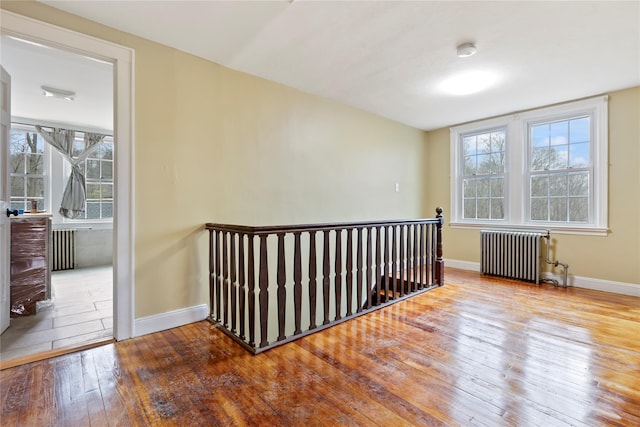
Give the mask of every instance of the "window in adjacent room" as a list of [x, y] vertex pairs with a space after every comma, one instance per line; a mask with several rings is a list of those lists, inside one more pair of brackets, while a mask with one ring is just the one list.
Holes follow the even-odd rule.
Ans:
[[11, 208], [27, 211], [31, 210], [31, 201], [36, 200], [39, 210], [44, 210], [47, 204], [48, 196], [46, 181], [47, 177], [47, 161], [48, 149], [45, 148], [46, 144], [40, 135], [31, 128], [12, 125], [10, 136], [10, 164]]
[[[102, 142], [99, 148], [89, 156], [81, 167], [81, 171], [85, 177], [86, 193], [86, 200], [84, 217], [67, 221], [73, 221], [78, 219], [93, 220], [104, 220], [113, 218], [113, 142], [110, 137]], [[77, 140], [82, 142], [81, 133]]]

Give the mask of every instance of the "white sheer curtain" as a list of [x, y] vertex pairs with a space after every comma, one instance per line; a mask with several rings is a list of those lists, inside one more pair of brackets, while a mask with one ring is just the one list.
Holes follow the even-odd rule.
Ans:
[[36, 126], [36, 130], [44, 139], [48, 143], [58, 150], [71, 165], [72, 169], [64, 192], [59, 212], [63, 216], [71, 219], [83, 216], [86, 197], [85, 178], [81, 170], [80, 166], [87, 158], [91, 154], [99, 147], [105, 136], [101, 134], [84, 132], [84, 147], [78, 147], [75, 143], [75, 131], [66, 129], [54, 128], [50, 131], [44, 129], [40, 126]]

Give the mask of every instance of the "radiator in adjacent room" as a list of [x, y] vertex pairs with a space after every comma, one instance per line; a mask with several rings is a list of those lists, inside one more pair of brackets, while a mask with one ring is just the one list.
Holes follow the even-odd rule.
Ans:
[[53, 230], [52, 235], [52, 271], [66, 270], [75, 268], [76, 258], [76, 230]]
[[533, 282], [539, 285], [540, 279], [541, 241], [543, 235], [539, 233], [529, 232], [494, 230], [481, 230], [481, 254], [480, 269], [483, 274], [499, 276]]

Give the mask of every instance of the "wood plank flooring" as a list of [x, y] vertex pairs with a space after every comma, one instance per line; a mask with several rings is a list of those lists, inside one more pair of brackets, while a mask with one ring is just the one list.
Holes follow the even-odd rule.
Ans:
[[446, 269], [445, 286], [253, 357], [206, 321], [171, 330], [0, 371], [0, 425], [5, 426], [200, 426], [214, 425], [299, 426], [356, 425], [369, 426], [640, 426], [640, 298], [574, 288], [564, 289], [482, 277], [477, 273]]

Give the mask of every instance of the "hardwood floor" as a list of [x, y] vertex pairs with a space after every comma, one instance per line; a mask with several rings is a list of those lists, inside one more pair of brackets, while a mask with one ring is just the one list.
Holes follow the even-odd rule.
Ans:
[[459, 426], [640, 426], [640, 298], [574, 288], [564, 289], [482, 277], [475, 273], [446, 269], [445, 286], [253, 357], [206, 321], [167, 331], [0, 371], [1, 426], [251, 425], [282, 426], [312, 425]]

